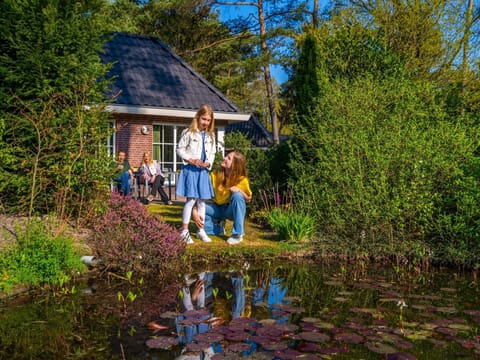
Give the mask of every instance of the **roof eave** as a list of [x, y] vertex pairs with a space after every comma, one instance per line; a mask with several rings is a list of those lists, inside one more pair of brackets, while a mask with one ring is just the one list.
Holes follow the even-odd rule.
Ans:
[[[113, 104], [107, 106], [106, 110], [111, 112], [135, 115], [141, 115], [164, 116], [176, 118], [193, 118], [195, 115], [197, 110], [181, 109], [170, 109], [155, 107], [135, 106], [129, 105]], [[238, 113], [215, 111], [215, 119], [222, 120], [227, 120], [230, 122], [239, 122], [248, 121], [252, 115], [244, 113]]]

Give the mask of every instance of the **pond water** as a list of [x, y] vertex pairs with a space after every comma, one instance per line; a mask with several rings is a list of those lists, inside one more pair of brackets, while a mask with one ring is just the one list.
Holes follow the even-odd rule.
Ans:
[[425, 271], [415, 266], [379, 268], [362, 264], [251, 264], [245, 263], [233, 269], [210, 266], [190, 274], [180, 274], [173, 284], [147, 283], [132, 276], [82, 279], [55, 293], [27, 294], [3, 301], [0, 308], [0, 359], [238, 359], [469, 359], [480, 358], [480, 292], [475, 273], [441, 268]]

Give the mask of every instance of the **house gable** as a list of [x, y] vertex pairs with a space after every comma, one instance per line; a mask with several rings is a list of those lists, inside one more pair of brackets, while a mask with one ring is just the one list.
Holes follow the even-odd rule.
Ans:
[[[181, 128], [189, 125], [199, 107], [205, 104], [211, 105], [215, 115], [215, 124], [218, 131], [218, 144], [222, 144], [225, 127], [229, 124], [249, 121], [250, 114], [243, 113], [224, 95], [198, 73], [159, 39], [146, 36], [123, 33], [115, 33], [104, 46], [104, 51], [100, 55], [103, 62], [113, 64], [107, 76], [112, 82], [106, 95], [112, 102], [107, 108], [114, 115], [116, 130], [114, 142], [116, 152], [121, 150], [127, 152], [130, 162], [135, 165], [140, 162], [143, 152], [148, 151], [159, 154], [162, 164], [177, 170], [180, 165], [175, 155], [175, 145]], [[168, 130], [170, 139], [163, 144], [161, 140], [154, 140], [153, 131], [156, 125], [173, 128], [173, 133]], [[167, 142], [171, 149], [165, 149]], [[146, 133], [142, 132], [142, 128], [147, 129]], [[224, 151], [220, 146], [219, 151]]]

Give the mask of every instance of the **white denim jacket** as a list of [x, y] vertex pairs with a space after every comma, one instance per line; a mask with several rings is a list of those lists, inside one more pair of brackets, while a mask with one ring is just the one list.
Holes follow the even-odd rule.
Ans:
[[[181, 157], [184, 165], [188, 164], [187, 159], [200, 159], [202, 150], [202, 136], [200, 131], [191, 132], [188, 128], [182, 131], [181, 137], [177, 146], [177, 155]], [[215, 158], [216, 147], [215, 143], [215, 139], [210, 136], [208, 132], [205, 132], [205, 142], [206, 162], [210, 163], [209, 170], [211, 169]]]

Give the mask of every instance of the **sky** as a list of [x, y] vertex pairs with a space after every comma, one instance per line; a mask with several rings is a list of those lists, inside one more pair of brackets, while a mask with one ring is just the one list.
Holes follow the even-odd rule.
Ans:
[[[239, 6], [235, 6], [231, 5], [232, 6], [219, 6], [220, 14], [220, 19], [223, 21], [227, 21], [232, 18], [235, 18], [241, 16], [247, 17], [249, 13], [257, 14], [257, 10], [255, 6], [247, 6], [243, 5]], [[279, 84], [282, 84], [288, 80], [288, 76], [286, 72], [282, 68], [281, 66], [275, 65], [271, 65], [270, 68], [271, 74]]]
[[[248, 17], [249, 14], [253, 13], [256, 19], [257, 10], [256, 6], [238, 5], [226, 5], [224, 6], [217, 6], [220, 12], [220, 19], [223, 21], [227, 21], [230, 19], [240, 17], [238, 16]], [[281, 84], [288, 80], [288, 76], [281, 66], [275, 65], [270, 66], [271, 73], [278, 83]], [[325, 8], [330, 6], [330, 0], [318, 0], [319, 11]], [[307, 2], [307, 6], [311, 9], [313, 9], [313, 0], [290, 0], [291, 3], [302, 3]], [[250, 2], [255, 2], [255, 0], [250, 0]]]

